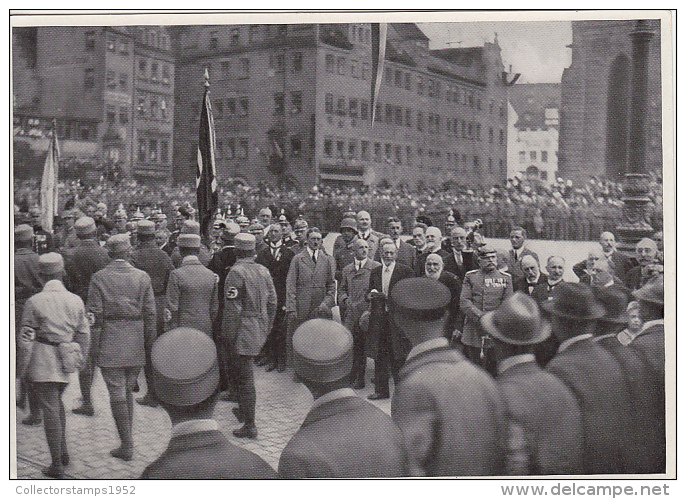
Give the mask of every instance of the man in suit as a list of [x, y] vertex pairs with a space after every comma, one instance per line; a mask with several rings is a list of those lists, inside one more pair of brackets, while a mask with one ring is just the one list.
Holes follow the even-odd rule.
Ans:
[[427, 256], [435, 253], [443, 259], [448, 258], [448, 253], [441, 248], [442, 236], [440, 229], [432, 226], [426, 229], [424, 236], [426, 241], [426, 245], [423, 251], [418, 254], [415, 263], [415, 273], [418, 278], [425, 274], [425, 264]]
[[386, 399], [390, 397], [389, 381], [390, 375], [397, 382], [400, 369], [409, 350], [406, 338], [402, 336], [389, 314], [388, 304], [387, 300], [393, 287], [403, 279], [414, 277], [414, 273], [412, 269], [396, 262], [397, 249], [394, 243], [387, 243], [381, 249], [382, 264], [371, 271], [369, 281], [369, 287], [366, 294], [366, 299], [371, 302], [370, 307], [370, 328], [372, 329], [371, 350], [375, 350], [375, 393], [368, 396], [372, 400]]
[[341, 233], [334, 243], [333, 254], [336, 265], [336, 279], [340, 284], [343, 268], [354, 261], [354, 243], [357, 238], [357, 224], [354, 218], [345, 218], [341, 221], [340, 228]]
[[548, 300], [552, 299], [554, 289], [560, 284], [564, 282], [563, 277], [565, 269], [565, 259], [559, 256], [552, 255], [548, 258], [546, 266], [547, 273], [547, 277], [545, 281], [537, 285], [531, 292], [531, 297], [540, 305]]
[[484, 246], [479, 251], [479, 259], [480, 269], [467, 272], [463, 282], [460, 299], [460, 309], [465, 315], [461, 341], [467, 358], [494, 375], [496, 366], [494, 353], [490, 336], [482, 329], [480, 320], [484, 313], [497, 309], [504, 300], [511, 296], [513, 292], [511, 276], [507, 272], [503, 272], [497, 269], [497, 253], [492, 247]]
[[219, 371], [215, 343], [203, 332], [189, 328], [177, 328], [156, 339], [152, 349], [153, 380], [157, 394], [172, 423], [171, 439], [165, 451], [142, 472], [141, 479], [205, 479], [265, 479], [276, 478], [275, 472], [264, 460], [252, 452], [230, 443], [222, 433], [213, 417], [219, 378]]
[[406, 363], [400, 371], [400, 379], [391, 402], [391, 417], [401, 429], [409, 457], [409, 471], [411, 476], [476, 476], [504, 474], [506, 439], [504, 406], [496, 385], [488, 374], [468, 361], [458, 350], [450, 348], [444, 330], [450, 294], [445, 286], [433, 279], [411, 278], [399, 282], [391, 292], [391, 309], [395, 321], [412, 344]]
[[508, 443], [506, 469], [508, 475], [536, 475], [581, 474], [581, 415], [574, 395], [559, 379], [538, 367], [533, 353], [535, 345], [545, 340], [550, 334], [550, 326], [542, 319], [537, 304], [522, 292], [516, 292], [496, 310], [485, 314], [481, 320], [483, 328], [493, 337], [498, 371], [496, 381], [507, 408]]
[[94, 336], [98, 339], [95, 351], [96, 363], [100, 368], [109, 393], [111, 409], [122, 445], [109, 453], [114, 457], [126, 461], [132, 460], [134, 447], [132, 426], [133, 422], [133, 390], [140, 371], [146, 362], [146, 353], [151, 347], [156, 335], [156, 308], [151, 280], [147, 273], [132, 266], [128, 261], [132, 248], [127, 234], [119, 234], [108, 238], [107, 247], [111, 262], [104, 268], [93, 275], [89, 288], [87, 306], [92, 329], [98, 331]]
[[531, 255], [525, 255], [520, 259], [519, 264], [523, 273], [521, 277], [514, 279], [513, 284], [514, 291], [520, 291], [529, 296], [531, 296], [534, 289], [537, 285], [545, 283], [548, 277], [546, 274], [540, 272], [539, 261]]
[[511, 274], [514, 281], [524, 275], [520, 265], [521, 259], [526, 255], [532, 255], [538, 262], [538, 255], [524, 246], [527, 234], [525, 229], [521, 227], [516, 227], [511, 230], [510, 235], [511, 249], [509, 250], [505, 259], [506, 271]]
[[313, 227], [307, 230], [307, 245], [305, 249], [293, 257], [287, 277], [286, 294], [286, 308], [289, 336], [287, 344], [290, 360], [292, 351], [292, 335], [296, 328], [305, 321], [318, 316], [331, 317], [331, 309], [335, 303], [335, 260], [321, 249], [322, 239], [320, 229]]
[[560, 343], [557, 353], [547, 365], [546, 370], [558, 377], [576, 396], [582, 414], [583, 448], [582, 461], [584, 474], [617, 474], [627, 472], [627, 454], [630, 450], [628, 434], [635, 430], [628, 416], [630, 408], [630, 398], [620, 364], [608, 351], [593, 341], [593, 334], [598, 319], [605, 315], [605, 308], [596, 301], [590, 288], [583, 283], [564, 283], [555, 289], [552, 299], [540, 304], [550, 317], [554, 334]]
[[[414, 246], [402, 240], [401, 236], [403, 230], [402, 223], [397, 217], [389, 217], [387, 224], [388, 232], [390, 237], [393, 241], [397, 248], [397, 261], [411, 268], [414, 268], [416, 253]], [[380, 256], [377, 251], [377, 261], [380, 261]]]
[[627, 275], [626, 286], [632, 291], [637, 290], [644, 286], [651, 279], [657, 274], [664, 271], [663, 266], [658, 263], [657, 254], [658, 250], [657, 243], [649, 238], [643, 238], [636, 244], [636, 257], [639, 264], [630, 270]]
[[374, 478], [407, 476], [407, 458], [401, 432], [388, 415], [372, 404], [357, 396], [349, 386], [349, 376], [353, 360], [353, 339], [349, 331], [339, 323], [322, 319], [314, 319], [303, 324], [296, 331], [293, 338], [295, 370], [314, 397], [314, 403], [302, 425], [283, 450], [279, 463], [279, 477], [284, 479], [305, 478]]
[[354, 261], [343, 269], [337, 297], [340, 309], [344, 311], [341, 315], [342, 323], [353, 333], [353, 360], [351, 376], [353, 388], [360, 389], [364, 388], [365, 382], [366, 355], [365, 350], [365, 333], [360, 329], [359, 320], [363, 313], [369, 309], [369, 304], [366, 299], [366, 293], [369, 288], [369, 281], [372, 270], [382, 264], [368, 258], [369, 243], [362, 239], [356, 239], [353, 244], [355, 250]]
[[369, 258], [378, 260], [376, 257], [378, 248], [379, 240], [384, 235], [372, 229], [372, 222], [370, 214], [366, 211], [362, 210], [357, 213], [356, 219], [357, 223], [358, 237], [366, 240], [369, 244]]
[[[131, 262], [134, 267], [144, 271], [150, 276], [155, 297], [157, 318], [157, 326], [156, 337], [164, 333], [164, 318], [165, 296], [170, 273], [174, 268], [171, 257], [158, 247], [155, 241], [155, 223], [147, 220], [140, 220], [137, 226], [137, 231], [139, 246], [132, 253]], [[150, 363], [150, 352], [146, 351], [146, 363], [144, 370], [147, 386], [147, 391], [145, 396], [136, 401], [142, 405], [156, 407], [157, 403], [152, 382], [152, 373]]]
[[283, 240], [282, 225], [275, 223], [268, 228], [266, 239], [269, 246], [257, 255], [256, 262], [266, 267], [270, 273], [277, 295], [277, 308], [273, 326], [261, 353], [264, 357], [268, 372], [276, 369], [280, 372], [285, 371], [287, 363], [286, 355], [287, 351], [286, 345], [287, 329], [285, 308], [286, 296], [286, 283], [291, 261], [295, 255], [291, 249], [287, 247]]
[[[66, 275], [65, 282], [67, 289], [80, 297], [86, 304], [88, 297], [89, 287], [93, 275], [107, 266], [110, 261], [107, 249], [100, 246], [97, 240], [97, 227], [95, 221], [90, 217], [79, 217], [74, 226], [78, 241], [77, 247], [65, 254], [65, 265]], [[72, 409], [73, 413], [85, 416], [93, 416], [94, 410], [92, 403], [91, 391], [95, 369], [95, 354], [96, 340], [90, 343], [91, 352], [83, 352], [86, 357], [86, 363], [78, 374], [82, 403], [79, 407]]]
[[444, 270], [453, 274], [462, 282], [466, 272], [477, 269], [478, 267], [474, 251], [468, 249], [467, 238], [467, 233], [464, 228], [457, 226], [451, 230], [450, 237], [450, 250], [444, 260]]
[[[621, 280], [620, 281], [625, 282], [627, 272], [635, 265], [630, 257], [616, 250], [616, 244], [614, 235], [610, 232], [603, 232], [600, 237], [599, 241], [602, 253], [596, 256], [603, 257], [607, 259], [609, 263], [610, 272]], [[581, 280], [586, 273], [587, 264], [585, 260], [573, 265], [573, 271]]]

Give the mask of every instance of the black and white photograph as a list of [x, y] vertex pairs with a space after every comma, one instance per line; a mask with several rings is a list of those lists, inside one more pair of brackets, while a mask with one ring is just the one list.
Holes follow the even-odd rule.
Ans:
[[[594, 495], [610, 478], [622, 484], [620, 495], [669, 495], [669, 481], [677, 478], [675, 122], [676, 10], [496, 11], [144, 12], [10, 11], [11, 189], [9, 356], [9, 478], [22, 480], [25, 496], [38, 479], [98, 480], [135, 488], [146, 480], [460, 478], [541, 479], [538, 495]], [[493, 497], [529, 493], [493, 482]], [[606, 480], [587, 482], [566, 494], [569, 478]]]

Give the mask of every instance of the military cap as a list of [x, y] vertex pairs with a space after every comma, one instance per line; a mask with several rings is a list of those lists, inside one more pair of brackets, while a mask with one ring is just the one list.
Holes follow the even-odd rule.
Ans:
[[200, 225], [198, 222], [191, 220], [184, 221], [180, 230], [180, 234], [193, 234], [200, 235]]
[[141, 235], [155, 235], [155, 226], [154, 222], [147, 220], [140, 220], [137, 224], [137, 233]]
[[177, 246], [180, 248], [200, 248], [200, 244], [201, 240], [200, 236], [196, 234], [180, 234], [177, 238]]
[[57, 253], [51, 252], [39, 256], [39, 268], [41, 273], [48, 275], [53, 275], [61, 273], [64, 271], [64, 261], [62, 256]]
[[117, 234], [112, 236], [107, 240], [106, 245], [107, 249], [111, 251], [120, 252], [130, 250], [132, 247], [130, 242], [130, 238], [128, 234]]
[[309, 225], [307, 221], [303, 219], [300, 219], [296, 220], [294, 225], [294, 229], [307, 228]]
[[91, 234], [96, 232], [96, 225], [94, 219], [90, 217], [85, 216], [79, 218], [75, 223], [74, 228], [77, 235], [84, 235]]
[[154, 343], [151, 352], [151, 359], [154, 389], [155, 393], [160, 400], [174, 406], [185, 407], [195, 405], [208, 399], [217, 389], [219, 381], [219, 369], [216, 348], [214, 342], [207, 334], [195, 329], [184, 327], [179, 327], [168, 332], [159, 337]]
[[478, 252], [478, 256], [481, 257], [491, 254], [497, 254], [497, 253], [496, 249], [491, 246], [487, 245], [484, 245], [479, 248]]
[[253, 221], [250, 225], [249, 228], [249, 232], [253, 233], [257, 232], [261, 232], [264, 231], [264, 226], [261, 222], [257, 221]]
[[15, 240], [21, 242], [27, 242], [32, 240], [34, 235], [34, 230], [30, 225], [22, 224], [15, 227], [14, 232]]
[[392, 311], [414, 319], [429, 321], [437, 320], [442, 317], [446, 310], [450, 301], [450, 292], [446, 286], [434, 279], [421, 277], [400, 280], [392, 289], [390, 298]]
[[248, 217], [243, 215], [241, 215], [236, 218], [236, 222], [242, 227], [246, 227], [250, 225], [250, 221]]
[[587, 320], [595, 320], [603, 317], [606, 313], [605, 309], [595, 298], [589, 286], [582, 283], [570, 283], [564, 282], [556, 285], [551, 298], [540, 305], [544, 310], [553, 315], [565, 318], [582, 321]]
[[226, 227], [222, 233], [222, 239], [226, 241], [232, 241], [235, 236], [240, 233], [240, 226], [234, 222], [228, 222]]
[[256, 239], [254, 235], [247, 233], [238, 233], [234, 238], [234, 244], [236, 249], [248, 251], [255, 250], [256, 243]]
[[340, 323], [324, 319], [311, 319], [297, 328], [293, 335], [294, 368], [297, 374], [306, 379], [319, 383], [326, 383], [336, 381], [349, 375], [352, 368], [353, 354], [353, 339], [351, 333]]
[[352, 229], [350, 230], [356, 231], [357, 229], [357, 224], [355, 219], [351, 218], [345, 218], [341, 221], [340, 228], [342, 230], [345, 228]]
[[502, 303], [496, 310], [488, 312], [481, 317], [481, 324], [486, 332], [506, 343], [517, 345], [526, 345], [539, 343], [549, 337], [551, 332], [550, 325], [542, 319], [539, 309], [535, 301], [530, 296], [518, 291]]
[[639, 301], [647, 302], [662, 305], [664, 305], [664, 275], [659, 275], [649, 280], [649, 282], [639, 289], [633, 292], [632, 295]]

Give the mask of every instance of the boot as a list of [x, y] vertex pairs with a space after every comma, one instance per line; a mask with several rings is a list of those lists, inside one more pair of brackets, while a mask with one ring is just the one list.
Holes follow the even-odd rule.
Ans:
[[45, 476], [56, 479], [63, 479], [64, 477], [63, 471], [61, 467], [52, 465], [50, 466], [42, 469], [42, 472]]
[[149, 393], [148, 393], [143, 397], [139, 398], [136, 400], [138, 404], [145, 406], [152, 407], [157, 407], [159, 404], [158, 398], [154, 396]]
[[250, 423], [246, 422], [242, 428], [238, 429], [232, 431], [233, 435], [238, 438], [243, 438], [256, 439], [258, 435], [256, 427], [254, 423]]
[[72, 409], [72, 413], [89, 417], [92, 417], [94, 414], [94, 409], [92, 404], [90, 400], [84, 399], [82, 405], [74, 409]]
[[133, 456], [133, 444], [131, 422], [127, 401], [117, 401], [111, 403], [112, 412], [121, 441], [121, 446], [109, 453], [114, 457], [126, 461], [130, 461]]
[[242, 423], [243, 421], [244, 423], [244, 418], [240, 409], [240, 407], [234, 407], [232, 410], [233, 413], [237, 420]]

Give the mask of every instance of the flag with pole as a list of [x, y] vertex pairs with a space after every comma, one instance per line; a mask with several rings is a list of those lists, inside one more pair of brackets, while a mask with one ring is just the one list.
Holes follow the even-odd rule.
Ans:
[[372, 128], [375, 120], [376, 103], [380, 89], [382, 80], [386, 46], [387, 30], [387, 23], [372, 23], [371, 28], [371, 84], [371, 110], [370, 114]]
[[45, 162], [40, 191], [41, 201], [41, 215], [40, 219], [41, 225], [44, 231], [50, 234], [54, 232], [53, 226], [54, 218], [58, 212], [58, 185], [59, 163], [59, 149], [55, 121], [53, 120], [51, 137]]
[[197, 156], [196, 182], [197, 194], [198, 216], [202, 235], [206, 238], [216, 210], [218, 202], [215, 155], [215, 131], [212, 110], [209, 95], [209, 73], [206, 67], [204, 76], [205, 80], [205, 86], [199, 126], [199, 136]]

